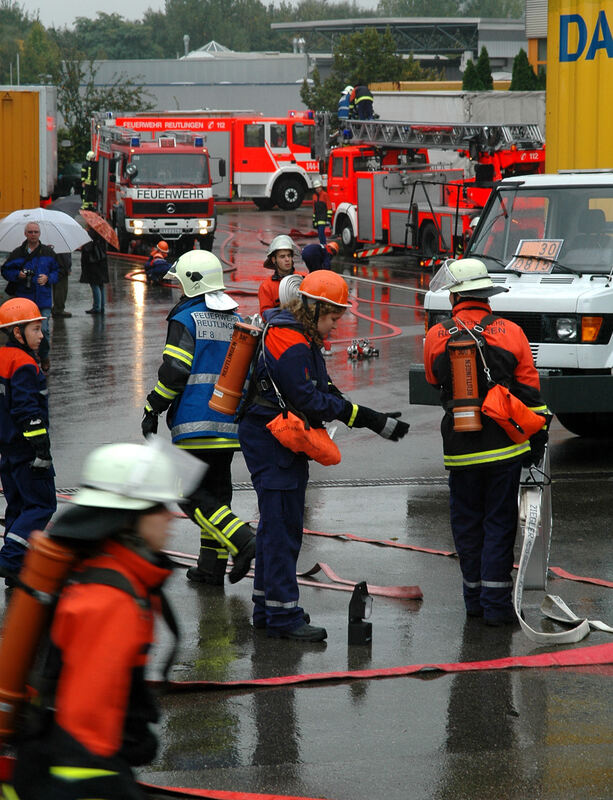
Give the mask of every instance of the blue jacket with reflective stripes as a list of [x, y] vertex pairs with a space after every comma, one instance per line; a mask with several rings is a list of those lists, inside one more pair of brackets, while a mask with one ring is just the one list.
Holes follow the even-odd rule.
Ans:
[[[161, 413], [167, 409], [167, 424], [171, 431], [173, 443], [186, 447], [223, 447], [238, 448], [238, 427], [230, 416], [211, 410], [208, 404], [223, 364], [236, 321], [240, 321], [240, 316], [233, 311], [212, 311], [207, 308], [204, 295], [193, 298], [183, 298], [168, 315], [169, 324], [162, 364], [158, 371], [158, 382], [147, 398], [147, 402], [156, 413]], [[198, 444], [197, 439], [208, 439]]]

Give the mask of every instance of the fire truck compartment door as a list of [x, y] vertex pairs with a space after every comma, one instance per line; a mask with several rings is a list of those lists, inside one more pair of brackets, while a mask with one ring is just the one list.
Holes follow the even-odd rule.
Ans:
[[[231, 191], [232, 167], [230, 147], [230, 131], [216, 131], [206, 130], [206, 145], [209, 151], [210, 159], [211, 178], [213, 183], [213, 194], [216, 199], [226, 200], [231, 198]], [[226, 176], [222, 179], [219, 174], [219, 159], [224, 159], [226, 163]]]

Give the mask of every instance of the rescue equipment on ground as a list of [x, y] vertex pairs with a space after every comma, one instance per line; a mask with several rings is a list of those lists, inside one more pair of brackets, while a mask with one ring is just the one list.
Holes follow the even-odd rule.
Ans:
[[355, 360], [365, 359], [379, 356], [379, 350], [372, 345], [368, 339], [354, 339], [347, 348], [347, 352], [350, 359]]
[[546, 594], [540, 608], [542, 614], [550, 619], [574, 626], [570, 629], [558, 632], [537, 631], [531, 627], [525, 619], [522, 611], [523, 591], [533, 589], [546, 591], [552, 524], [551, 485], [548, 445], [540, 465], [522, 469], [519, 494], [519, 508], [518, 529], [523, 543], [513, 593], [513, 605], [522, 630], [529, 639], [540, 644], [562, 644], [579, 642], [589, 634], [591, 628], [613, 634], [613, 628], [598, 620], [581, 619], [575, 615], [559, 596]]
[[476, 357], [477, 345], [474, 341], [458, 340], [449, 342], [447, 346], [451, 368], [453, 405], [452, 410], [454, 421], [454, 430], [460, 432], [482, 431]]
[[304, 453], [310, 458], [325, 466], [338, 464], [341, 460], [341, 454], [339, 448], [333, 441], [325, 428], [314, 428], [305, 420], [285, 408], [285, 409], [266, 425], [268, 429], [277, 440], [285, 447], [296, 453]]
[[372, 623], [364, 621], [371, 616], [373, 599], [368, 590], [367, 583], [363, 581], [355, 585], [349, 605], [348, 640], [348, 645], [363, 645], [372, 643]]
[[236, 322], [226, 357], [218, 379], [214, 386], [213, 393], [209, 402], [209, 407], [215, 411], [233, 416], [238, 408], [249, 369], [262, 333], [262, 328], [242, 322]]
[[15, 731], [16, 716], [23, 702], [27, 699], [26, 682], [34, 662], [42, 633], [48, 621], [58, 589], [64, 582], [77, 557], [75, 551], [54, 541], [39, 531], [34, 531], [29, 539], [29, 545], [20, 579], [21, 583], [14, 588], [4, 621], [0, 646], [0, 744], [11, 738]]

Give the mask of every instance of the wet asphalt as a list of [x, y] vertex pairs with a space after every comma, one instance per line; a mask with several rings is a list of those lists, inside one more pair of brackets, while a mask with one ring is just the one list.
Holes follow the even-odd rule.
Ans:
[[[155, 785], [335, 800], [609, 800], [613, 795], [612, 667], [491, 669], [471, 672], [428, 671], [412, 677], [377, 678], [242, 688], [220, 688], [163, 695], [159, 753], [154, 763], [138, 771], [142, 780]], [[440, 551], [454, 551], [448, 519], [448, 492], [442, 463], [438, 408], [408, 405], [408, 365], [420, 359], [423, 331], [420, 289], [428, 282], [401, 257], [356, 264], [340, 257], [337, 262], [359, 303], [341, 322], [326, 363], [335, 383], [354, 401], [385, 411], [401, 410], [412, 431], [402, 442], [392, 443], [366, 431], [349, 431], [340, 423], [335, 437], [344, 457], [337, 467], [312, 466], [305, 517], [307, 531], [340, 534], [346, 532], [371, 540], [364, 542], [306, 533], [298, 565], [301, 572], [323, 562], [351, 584], [363, 580], [378, 586], [420, 586], [424, 600], [374, 597], [371, 645], [347, 645], [349, 591], [301, 586], [301, 601], [314, 623], [328, 628], [327, 642], [308, 645], [272, 639], [251, 627], [251, 578], [220, 588], [190, 584], [180, 567], [169, 581], [169, 596], [183, 629], [180, 653], [170, 677], [176, 681], [228, 681], [404, 666], [490, 660], [613, 643], [611, 634], [594, 631], [580, 644], [546, 648], [532, 643], [518, 627], [490, 628], [464, 615], [459, 567], [454, 557], [377, 545], [384, 540]], [[139, 275], [126, 276], [139, 265], [112, 259], [105, 316], [84, 314], [92, 304], [88, 286], [79, 284], [79, 256], [75, 253], [67, 305], [73, 318], [53, 320], [49, 383], [52, 443], [58, 490], [75, 488], [84, 456], [101, 442], [140, 441], [140, 421], [145, 398], [155, 382], [166, 332], [166, 315], [180, 295], [176, 289], [146, 286]], [[613, 473], [610, 442], [577, 439], [554, 422], [551, 438], [554, 521], [550, 563], [578, 575], [611, 580], [611, 484]], [[257, 287], [267, 244], [277, 233], [309, 232], [309, 210], [261, 212], [247, 206], [221, 210], [215, 249], [227, 269], [227, 287], [245, 315], [257, 311]], [[577, 615], [613, 623], [613, 593], [610, 588], [552, 577], [547, 591], [561, 596]], [[234, 457], [234, 511], [246, 519], [257, 520], [257, 504], [241, 454]], [[197, 553], [199, 533], [190, 521], [178, 518], [171, 548], [185, 557]], [[369, 337], [381, 355], [368, 361], [349, 361], [345, 347], [355, 337]], [[539, 615], [542, 591], [525, 592], [524, 608], [529, 621], [545, 630], [562, 629]], [[161, 628], [150, 675], [157, 678], [170, 639]], [[357, 277], [400, 285], [386, 289]], [[295, 236], [301, 245], [313, 240]]]

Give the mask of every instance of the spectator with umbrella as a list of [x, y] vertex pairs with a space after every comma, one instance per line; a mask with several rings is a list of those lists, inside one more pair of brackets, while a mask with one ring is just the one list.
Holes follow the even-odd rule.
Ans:
[[104, 314], [105, 310], [104, 284], [109, 282], [106, 240], [88, 224], [87, 231], [92, 240], [81, 248], [81, 275], [79, 281], [90, 285], [92, 296], [92, 308], [85, 310], [86, 314]]

